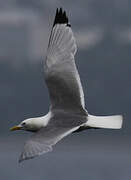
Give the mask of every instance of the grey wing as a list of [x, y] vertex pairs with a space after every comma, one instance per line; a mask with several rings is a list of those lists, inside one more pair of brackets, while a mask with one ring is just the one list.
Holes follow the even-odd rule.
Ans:
[[78, 128], [63, 128], [51, 126], [47, 126], [49, 127], [43, 128], [32, 136], [29, 140], [25, 143], [23, 153], [22, 151], [21, 155], [19, 159], [19, 162], [22, 162], [24, 160], [30, 159], [42, 154], [43, 154], [52, 150], [52, 146], [54, 145], [63, 138]]
[[80, 79], [75, 63], [74, 56], [76, 52], [77, 49], [75, 39], [73, 33], [69, 24], [68, 23], [68, 19], [65, 12], [62, 12], [62, 9], [58, 10], [60, 11], [57, 10], [55, 19], [51, 34], [50, 36], [46, 59], [44, 63], [44, 66], [45, 78], [48, 88], [51, 101], [51, 108], [58, 109], [70, 109], [73, 111], [83, 111], [85, 107], [84, 99], [84, 95]]

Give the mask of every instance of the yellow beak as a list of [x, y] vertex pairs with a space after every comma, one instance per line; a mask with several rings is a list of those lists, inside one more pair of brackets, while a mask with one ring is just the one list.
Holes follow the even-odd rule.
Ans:
[[10, 127], [10, 131], [20, 130], [22, 127], [18, 126], [15, 126], [11, 128]]

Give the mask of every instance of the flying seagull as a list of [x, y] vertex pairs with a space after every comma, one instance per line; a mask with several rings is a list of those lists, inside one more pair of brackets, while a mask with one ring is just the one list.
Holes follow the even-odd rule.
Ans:
[[78, 132], [86, 129], [95, 128], [104, 128], [119, 129], [122, 127], [122, 123], [123, 119], [121, 115], [107, 116], [94, 116], [89, 114], [85, 108], [84, 95], [80, 79], [77, 68], [76, 68], [74, 56], [75, 56], [77, 49], [76, 42], [67, 16], [65, 11], [61, 8], [56, 10], [56, 13], [49, 41], [46, 58], [44, 62], [44, 71], [45, 79], [49, 92], [50, 100], [51, 102], [50, 109], [47, 115], [40, 117], [30, 118], [23, 121], [18, 125], [11, 128], [11, 130], [24, 130], [34, 132], [31, 138], [25, 143], [24, 148], [19, 159], [19, 162], [26, 160], [50, 151], [52, 150], [52, 146], [66, 136], [74, 132]]

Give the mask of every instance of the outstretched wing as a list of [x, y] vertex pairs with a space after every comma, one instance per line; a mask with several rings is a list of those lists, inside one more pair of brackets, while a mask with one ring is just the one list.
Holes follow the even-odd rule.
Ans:
[[48, 47], [46, 61], [45, 59], [44, 66], [45, 78], [48, 88], [51, 101], [51, 108], [56, 109], [60, 109], [76, 111], [83, 111], [85, 106], [84, 99], [84, 95], [78, 72], [75, 63], [74, 56], [76, 52], [77, 49], [75, 39], [66, 15], [65, 11], [63, 12], [61, 7], [59, 11], [57, 8], [56, 15], [51, 33]]
[[21, 155], [19, 159], [19, 162], [22, 162], [24, 160], [30, 159], [42, 154], [46, 153], [52, 150], [52, 146], [54, 145], [63, 138], [78, 128], [63, 128], [51, 126], [47, 126], [49, 127], [43, 128], [38, 132], [36, 133], [25, 143], [23, 153], [22, 151]]

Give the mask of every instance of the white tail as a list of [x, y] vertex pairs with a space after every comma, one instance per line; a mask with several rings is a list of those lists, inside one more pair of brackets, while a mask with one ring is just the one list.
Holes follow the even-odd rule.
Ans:
[[117, 129], [120, 129], [122, 127], [123, 117], [121, 115], [105, 116], [98, 116], [90, 115], [89, 113], [88, 118], [88, 120], [86, 124], [87, 126], [101, 128]]

